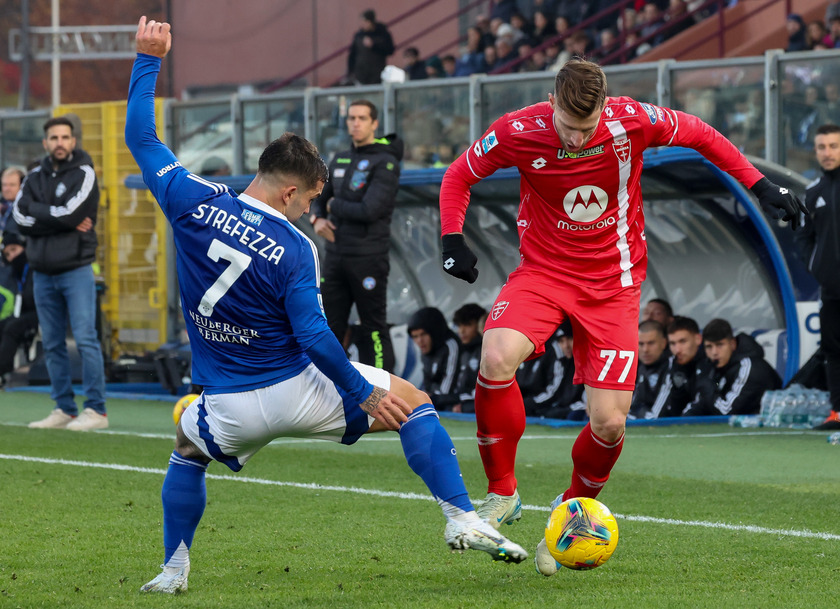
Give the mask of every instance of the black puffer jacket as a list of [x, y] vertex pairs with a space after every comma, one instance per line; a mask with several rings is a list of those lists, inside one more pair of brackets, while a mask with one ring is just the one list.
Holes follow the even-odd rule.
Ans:
[[95, 226], [99, 200], [99, 189], [91, 158], [85, 151], [76, 149], [68, 160], [59, 163], [54, 171], [49, 155], [25, 178], [20, 195], [15, 204], [14, 217], [20, 233], [29, 236], [27, 244], [27, 255], [31, 269], [47, 274], [56, 275], [94, 262], [97, 246], [97, 238], [94, 227], [84, 233], [75, 229], [86, 218], [90, 218]]
[[736, 338], [736, 347], [728, 363], [721, 368], [713, 367], [710, 373], [698, 380], [697, 394], [694, 401], [685, 411], [686, 416], [753, 414], [759, 413], [761, 397], [766, 390], [773, 390], [781, 388], [781, 379], [777, 373], [764, 358], [764, 349], [750, 336], [741, 332]]
[[460, 395], [458, 391], [458, 381], [460, 346], [460, 340], [448, 326], [446, 320], [441, 311], [433, 307], [419, 309], [410, 319], [407, 328], [410, 334], [413, 330], [423, 329], [431, 338], [431, 351], [427, 354], [422, 354], [423, 372], [423, 384], [421, 388], [429, 394], [436, 410], [451, 410], [454, 405], [460, 402]]
[[[325, 184], [323, 192], [312, 205], [312, 213], [319, 218], [327, 218], [336, 225], [335, 242], [326, 242], [326, 252], [342, 255], [357, 256], [387, 254], [390, 248], [391, 222], [399, 185], [400, 165], [405, 145], [396, 135], [392, 134], [376, 140], [371, 144], [348, 150], [335, 156], [329, 166], [329, 181]], [[331, 212], [326, 211], [328, 202]]]
[[808, 186], [805, 197], [805, 205], [811, 215], [804, 216], [801, 227], [794, 235], [800, 257], [821, 287], [822, 298], [840, 299], [840, 168], [825, 173], [820, 179], [814, 181]]

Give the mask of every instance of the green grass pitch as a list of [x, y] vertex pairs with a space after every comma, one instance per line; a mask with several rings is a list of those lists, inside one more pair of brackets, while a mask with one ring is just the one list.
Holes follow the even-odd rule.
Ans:
[[[629, 428], [624, 451], [600, 499], [617, 515], [621, 538], [612, 560], [594, 571], [562, 571], [548, 579], [536, 573], [531, 560], [519, 565], [498, 564], [482, 553], [452, 554], [443, 540], [444, 519], [420, 480], [406, 466], [396, 434], [377, 434], [349, 447], [323, 442], [280, 440], [258, 453], [238, 475], [217, 463], [208, 468], [208, 505], [191, 551], [190, 590], [177, 598], [141, 595], [137, 589], [157, 573], [162, 559], [160, 490], [174, 435], [171, 401], [109, 400], [110, 430], [90, 433], [26, 429], [25, 423], [45, 416], [51, 406], [46, 394], [0, 391], [0, 608], [80, 608], [167, 607], [224, 608], [286, 607], [523, 608], [694, 608], [836, 608], [840, 602], [840, 447], [827, 444], [826, 433], [732, 429], [724, 425]], [[543, 532], [549, 502], [569, 483], [571, 446], [578, 429], [529, 426], [519, 448], [517, 476], [525, 508], [522, 520], [502, 531], [532, 553]], [[475, 500], [483, 497], [485, 489], [473, 423], [443, 419], [457, 447], [467, 487]]]

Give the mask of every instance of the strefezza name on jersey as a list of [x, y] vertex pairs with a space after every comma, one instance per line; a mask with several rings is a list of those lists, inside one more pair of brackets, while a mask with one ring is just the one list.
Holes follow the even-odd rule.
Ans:
[[204, 223], [233, 237], [238, 237], [238, 241], [252, 251], [274, 264], [278, 264], [285, 250], [283, 246], [278, 245], [276, 241], [262, 232], [242, 222], [238, 217], [216, 207], [201, 203], [192, 217], [204, 221]]

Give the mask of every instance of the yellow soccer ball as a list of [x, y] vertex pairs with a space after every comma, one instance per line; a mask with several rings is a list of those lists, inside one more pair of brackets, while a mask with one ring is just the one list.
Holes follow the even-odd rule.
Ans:
[[615, 550], [618, 540], [618, 527], [615, 517], [605, 505], [592, 498], [579, 497], [570, 499], [557, 506], [550, 515], [545, 531], [547, 549], [559, 564], [570, 569], [581, 570], [593, 569], [601, 565], [609, 559]]
[[188, 406], [199, 397], [199, 394], [187, 394], [179, 399], [175, 404], [173, 411], [173, 419], [176, 426], [177, 426], [183, 413]]

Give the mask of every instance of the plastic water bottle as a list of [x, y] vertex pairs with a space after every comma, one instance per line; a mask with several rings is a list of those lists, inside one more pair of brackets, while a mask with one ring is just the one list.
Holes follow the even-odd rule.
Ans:
[[827, 437], [827, 439], [828, 443], [834, 445], [840, 445], [840, 432], [835, 432], [831, 434]]

